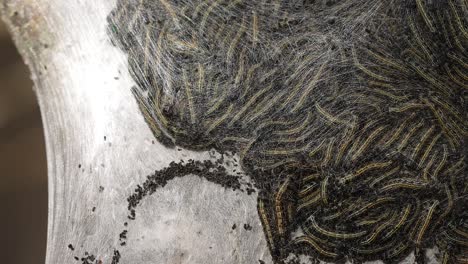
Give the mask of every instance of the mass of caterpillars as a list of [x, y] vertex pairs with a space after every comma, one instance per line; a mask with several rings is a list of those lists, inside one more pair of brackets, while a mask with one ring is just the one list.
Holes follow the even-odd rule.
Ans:
[[468, 178], [466, 171], [468, 60], [468, 8], [466, 0], [308, 0], [120, 0], [109, 18], [109, 31], [115, 44], [128, 54], [130, 72], [137, 84], [133, 91], [145, 120], [157, 138], [168, 147], [176, 145], [195, 150], [215, 149], [238, 152], [244, 170], [252, 177], [260, 191], [257, 208], [272, 255], [278, 264], [291, 253], [311, 255], [323, 260], [339, 262], [348, 259], [359, 261], [380, 259], [388, 263], [398, 262], [414, 250], [419, 261], [424, 261], [424, 249], [438, 247], [440, 263], [468, 263]]

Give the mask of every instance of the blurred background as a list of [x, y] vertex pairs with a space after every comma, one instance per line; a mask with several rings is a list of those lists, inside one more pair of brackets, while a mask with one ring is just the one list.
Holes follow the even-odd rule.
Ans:
[[28, 70], [22, 61], [2, 21], [0, 19], [0, 207], [0, 224], [2, 235], [0, 241], [0, 262], [8, 264], [37, 264], [44, 263], [45, 259], [47, 220], [47, 179], [45, 147], [40, 111], [34, 94]]

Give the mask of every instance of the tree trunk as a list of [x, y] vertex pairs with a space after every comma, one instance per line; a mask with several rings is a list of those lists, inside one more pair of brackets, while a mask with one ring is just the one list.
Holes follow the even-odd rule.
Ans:
[[[41, 110], [45, 129], [49, 180], [49, 219], [46, 263], [232, 263], [317, 263], [316, 258], [343, 262], [353, 257], [357, 261], [386, 259], [391, 262], [422, 263], [440, 258], [448, 263], [466, 260], [466, 176], [464, 172], [466, 127], [461, 113], [466, 101], [463, 83], [466, 51], [463, 45], [468, 39], [465, 27], [466, 1], [416, 1], [411, 5], [402, 0], [392, 2], [389, 9], [380, 1], [307, 1], [261, 1], [234, 1], [228, 4], [215, 1], [205, 9], [205, 1], [120, 1], [118, 7], [115, 0], [0, 0], [0, 10], [31, 73]], [[218, 100], [219, 82], [226, 88]], [[397, 94], [385, 90], [395, 84]], [[222, 154], [205, 146], [216, 146]]]
[[197, 176], [184, 177], [168, 182], [167, 186], [141, 202], [136, 209], [136, 218], [132, 221], [127, 199], [154, 171], [168, 166], [171, 161], [211, 159], [207, 152], [199, 153], [176, 149], [168, 149], [158, 143], [145, 123], [131, 92], [131, 87], [135, 85], [128, 73], [126, 56], [110, 42], [107, 33], [107, 17], [114, 5], [114, 1], [4, 0], [0, 2], [2, 17], [8, 25], [17, 46], [29, 68], [41, 109], [46, 138], [49, 187], [49, 214], [47, 256], [46, 263], [252, 263], [262, 260], [267, 263], [271, 261], [256, 210], [256, 195], [215, 185]]

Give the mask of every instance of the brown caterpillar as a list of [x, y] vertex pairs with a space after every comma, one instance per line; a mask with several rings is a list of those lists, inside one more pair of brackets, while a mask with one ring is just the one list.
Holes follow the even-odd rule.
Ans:
[[[235, 0], [121, 0], [109, 17], [109, 31], [115, 44], [127, 53], [131, 73], [138, 86], [133, 91], [145, 119], [157, 139], [167, 146], [180, 146], [195, 150], [232, 151], [240, 155], [242, 167], [252, 178], [260, 191], [258, 209], [272, 256], [278, 264], [291, 253], [302, 253], [326, 260], [338, 262], [348, 259], [359, 261], [380, 259], [390, 263], [399, 261], [416, 250], [418, 262], [424, 262], [422, 250], [435, 246], [439, 247], [441, 263], [466, 263], [468, 259], [468, 179], [465, 162], [467, 129], [468, 52], [468, 8], [466, 0], [343, 0], [339, 1]], [[292, 232], [299, 229], [303, 235], [292, 237]]]

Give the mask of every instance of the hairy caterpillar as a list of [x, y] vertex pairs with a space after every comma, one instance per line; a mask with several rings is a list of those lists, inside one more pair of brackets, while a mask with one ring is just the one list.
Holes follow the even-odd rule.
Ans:
[[[272, 255], [278, 264], [292, 252], [309, 254], [323, 260], [340, 261], [344, 259], [398, 261], [412, 251], [439, 246], [442, 263], [464, 263], [468, 258], [468, 179], [465, 162], [467, 129], [466, 96], [468, 63], [467, 4], [466, 0], [344, 0], [338, 1], [248, 0], [121, 0], [109, 17], [109, 31], [115, 44], [127, 53], [131, 73], [138, 86], [133, 91], [146, 121], [156, 137], [167, 146], [180, 146], [195, 150], [232, 151], [240, 155], [243, 169], [252, 177], [260, 191], [258, 209]], [[292, 232], [300, 228], [304, 235], [292, 238]]]

